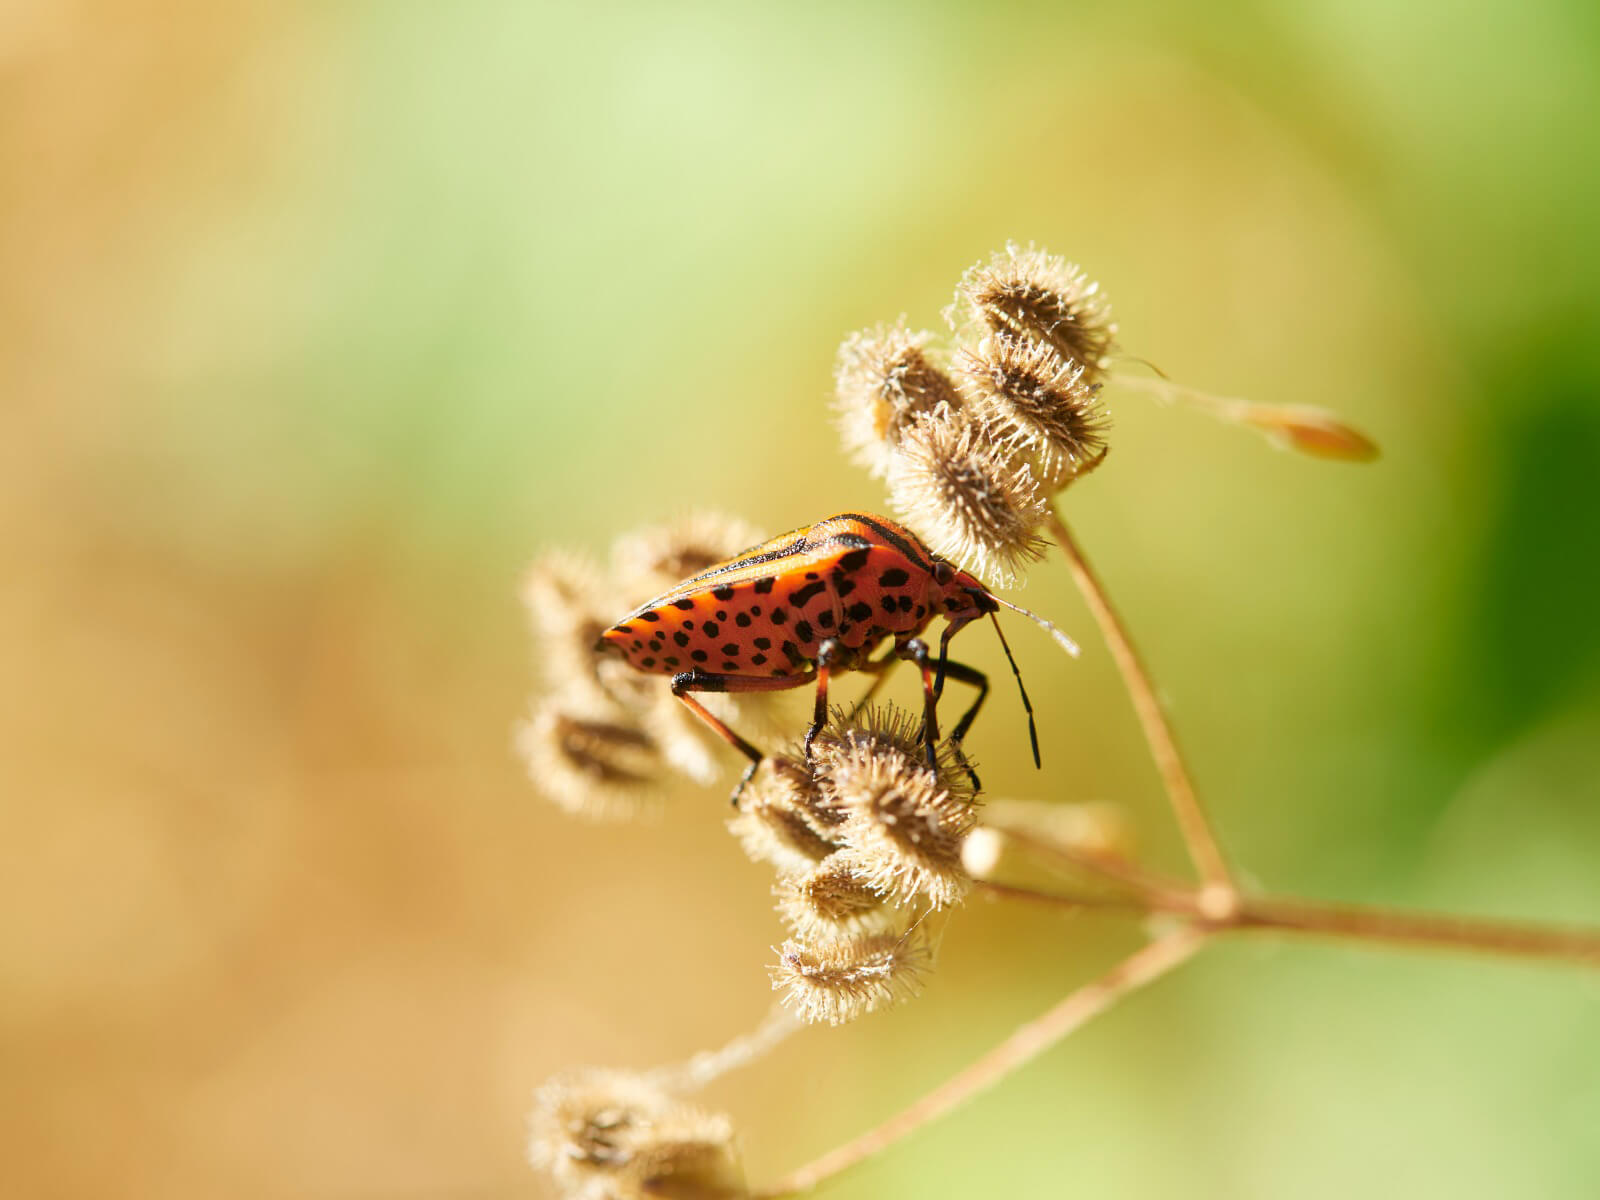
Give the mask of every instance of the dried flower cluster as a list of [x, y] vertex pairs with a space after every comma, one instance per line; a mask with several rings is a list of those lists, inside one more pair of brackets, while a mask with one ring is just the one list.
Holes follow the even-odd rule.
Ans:
[[616, 1071], [590, 1070], [546, 1082], [535, 1094], [529, 1125], [528, 1157], [535, 1168], [549, 1174], [561, 1195], [576, 1200], [638, 1200], [671, 1197], [681, 1200], [722, 1200], [745, 1195], [730, 1119], [691, 1104], [640, 1075]]
[[730, 827], [751, 857], [775, 867], [777, 908], [792, 932], [773, 970], [774, 983], [803, 1020], [838, 1024], [912, 996], [932, 956], [923, 918], [962, 899], [971, 882], [961, 864], [961, 845], [974, 824], [976, 807], [968, 776], [947, 747], [929, 767], [916, 718], [890, 705], [868, 707], [852, 717], [839, 710], [814, 745], [810, 760], [791, 754], [768, 760], [747, 789]]
[[934, 358], [932, 334], [897, 325], [856, 333], [842, 344], [836, 376], [836, 408], [846, 449], [888, 483], [891, 504], [933, 549], [996, 583], [1012, 583], [1039, 553], [1038, 528], [1047, 516], [1051, 496], [1102, 461], [1107, 420], [1098, 395], [1116, 330], [1099, 290], [1076, 268], [1042, 250], [1012, 246], [964, 274], [948, 316], [959, 341], [949, 370]]
[[[535, 784], [566, 811], [597, 820], [627, 819], [657, 798], [668, 773], [675, 771], [704, 784], [714, 780], [719, 768], [705, 727], [671, 696], [666, 677], [643, 675], [616, 658], [595, 653], [597, 636], [618, 616], [685, 578], [761, 540], [759, 532], [741, 521], [702, 513], [670, 525], [626, 535], [615, 543], [610, 571], [569, 555], [553, 552], [535, 563], [525, 581], [524, 598], [535, 638], [536, 656], [549, 686], [518, 733], [518, 746]], [[726, 715], [733, 716], [729, 697], [711, 697], [710, 703], [727, 705]]]

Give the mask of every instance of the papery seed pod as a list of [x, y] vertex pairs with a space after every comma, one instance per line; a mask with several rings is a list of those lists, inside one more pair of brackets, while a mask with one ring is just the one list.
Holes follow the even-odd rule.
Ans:
[[561, 1196], [583, 1200], [729, 1200], [746, 1194], [730, 1119], [689, 1103], [638, 1075], [615, 1071], [590, 1070], [551, 1080], [536, 1091], [529, 1121], [528, 1157], [533, 1167], [550, 1175]]
[[1086, 385], [1096, 383], [1107, 365], [1116, 330], [1106, 303], [1095, 284], [1075, 266], [1038, 248], [1023, 249], [1011, 244], [987, 262], [970, 267], [958, 285], [955, 304], [946, 314], [953, 323], [963, 318], [997, 332], [1004, 332], [1046, 343], [1063, 358], [1084, 367]]
[[958, 359], [957, 374], [975, 412], [1003, 444], [1027, 456], [1037, 469], [1037, 477], [1048, 485], [1061, 485], [1104, 451], [1107, 421], [1097, 385], [1087, 381], [1083, 365], [1062, 358], [1051, 345], [999, 332], [983, 339], [976, 348], [963, 349]]
[[599, 720], [572, 711], [562, 696], [547, 697], [517, 730], [516, 743], [533, 783], [562, 809], [574, 815], [605, 821], [624, 820], [637, 816], [656, 801], [663, 764], [659, 749], [645, 731], [622, 720]]
[[994, 585], [1014, 584], [1028, 563], [1041, 558], [1043, 543], [1034, 533], [1047, 515], [1048, 497], [1030, 467], [989, 436], [981, 424], [962, 414], [950, 419], [925, 418], [906, 430], [890, 465], [888, 482], [891, 504], [931, 548]]
[[808, 1023], [826, 1022], [837, 1025], [915, 996], [930, 958], [929, 946], [919, 927], [910, 931], [882, 933], [807, 943], [792, 940], [784, 944], [772, 973], [774, 988], [784, 993], [784, 1002]]
[[1279, 446], [1315, 457], [1354, 462], [1372, 461], [1379, 456], [1379, 448], [1374, 441], [1328, 411], [1314, 406], [1243, 404], [1236, 409], [1237, 418], [1262, 430]]
[[762, 540], [764, 535], [752, 525], [738, 518], [712, 512], [696, 512], [666, 524], [638, 530], [617, 538], [612, 547], [613, 574], [626, 603], [618, 608], [634, 605]]
[[780, 915], [799, 939], [805, 942], [867, 932], [879, 932], [893, 920], [892, 910], [885, 904], [884, 897], [869, 884], [860, 872], [857, 860], [848, 851], [834, 853], [805, 874], [781, 876], [774, 890]]
[[876, 476], [884, 476], [902, 431], [917, 418], [944, 407], [952, 410], [961, 406], [961, 398], [950, 376], [931, 358], [928, 347], [932, 333], [909, 331], [903, 323], [852, 333], [840, 347], [835, 375], [836, 393], [835, 407], [842, 440], [849, 455]]
[[803, 874], [810, 871], [838, 848], [833, 834], [841, 816], [828, 808], [809, 765], [801, 758], [777, 754], [766, 759], [746, 787], [740, 799], [739, 810], [727, 825], [752, 861], [768, 862], [782, 874]]
[[614, 590], [595, 565], [578, 556], [556, 551], [542, 555], [528, 570], [523, 581], [522, 596], [535, 640], [535, 659], [550, 688], [581, 691], [588, 707], [618, 703], [629, 706], [644, 695], [635, 680], [617, 675], [594, 650], [595, 641], [606, 627], [605, 615], [618, 604]]

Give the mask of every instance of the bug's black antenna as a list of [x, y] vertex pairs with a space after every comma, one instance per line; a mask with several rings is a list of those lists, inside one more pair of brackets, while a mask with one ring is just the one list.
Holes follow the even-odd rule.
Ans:
[[991, 619], [1017, 682], [1022, 701], [1027, 714], [1032, 751], [1036, 769], [1042, 766], [1033, 709], [1017, 665], [995, 615], [991, 612]]

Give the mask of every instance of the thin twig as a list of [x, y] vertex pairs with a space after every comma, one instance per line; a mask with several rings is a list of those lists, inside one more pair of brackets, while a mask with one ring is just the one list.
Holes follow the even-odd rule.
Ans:
[[1203, 900], [1214, 917], [1225, 918], [1236, 904], [1238, 893], [1210, 823], [1201, 804], [1152, 681], [1128, 633], [1083, 552], [1057, 513], [1051, 510], [1046, 524], [1066, 557], [1076, 583], [1093, 614], [1127, 688], [1176, 817], [1188, 852], [1207, 888]]
[[751, 1193], [755, 1200], [771, 1200], [804, 1192], [877, 1153], [926, 1124], [942, 1116], [1034, 1058], [1133, 991], [1157, 979], [1191, 957], [1205, 943], [1205, 934], [1185, 929], [1148, 944], [1097, 979], [1077, 989], [1038, 1018], [1020, 1028], [971, 1065], [877, 1127], [796, 1170], [771, 1187]]
[[1600, 929], [1551, 926], [1439, 914], [1420, 913], [1292, 899], [1265, 897], [1244, 899], [1236, 916], [1226, 924], [1228, 928], [1337, 937], [1369, 943], [1387, 943], [1550, 960], [1600, 967]]

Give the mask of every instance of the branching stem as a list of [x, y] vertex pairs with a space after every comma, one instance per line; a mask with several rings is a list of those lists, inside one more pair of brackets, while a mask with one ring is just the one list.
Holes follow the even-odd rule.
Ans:
[[1207, 889], [1202, 893], [1211, 916], [1225, 918], [1237, 902], [1238, 892], [1209, 820], [1201, 804], [1152, 681], [1124, 625], [1083, 552], [1054, 509], [1047, 516], [1046, 525], [1064, 553], [1076, 583], [1096, 621], [1128, 691], [1191, 858]]
[[868, 1158], [959, 1105], [1033, 1059], [1132, 992], [1165, 974], [1191, 957], [1204, 944], [1205, 934], [1186, 929], [1153, 941], [1097, 979], [1072, 992], [1038, 1018], [1022, 1026], [975, 1062], [882, 1124], [800, 1168], [771, 1187], [751, 1194], [757, 1200], [774, 1200], [814, 1189], [817, 1185]]

